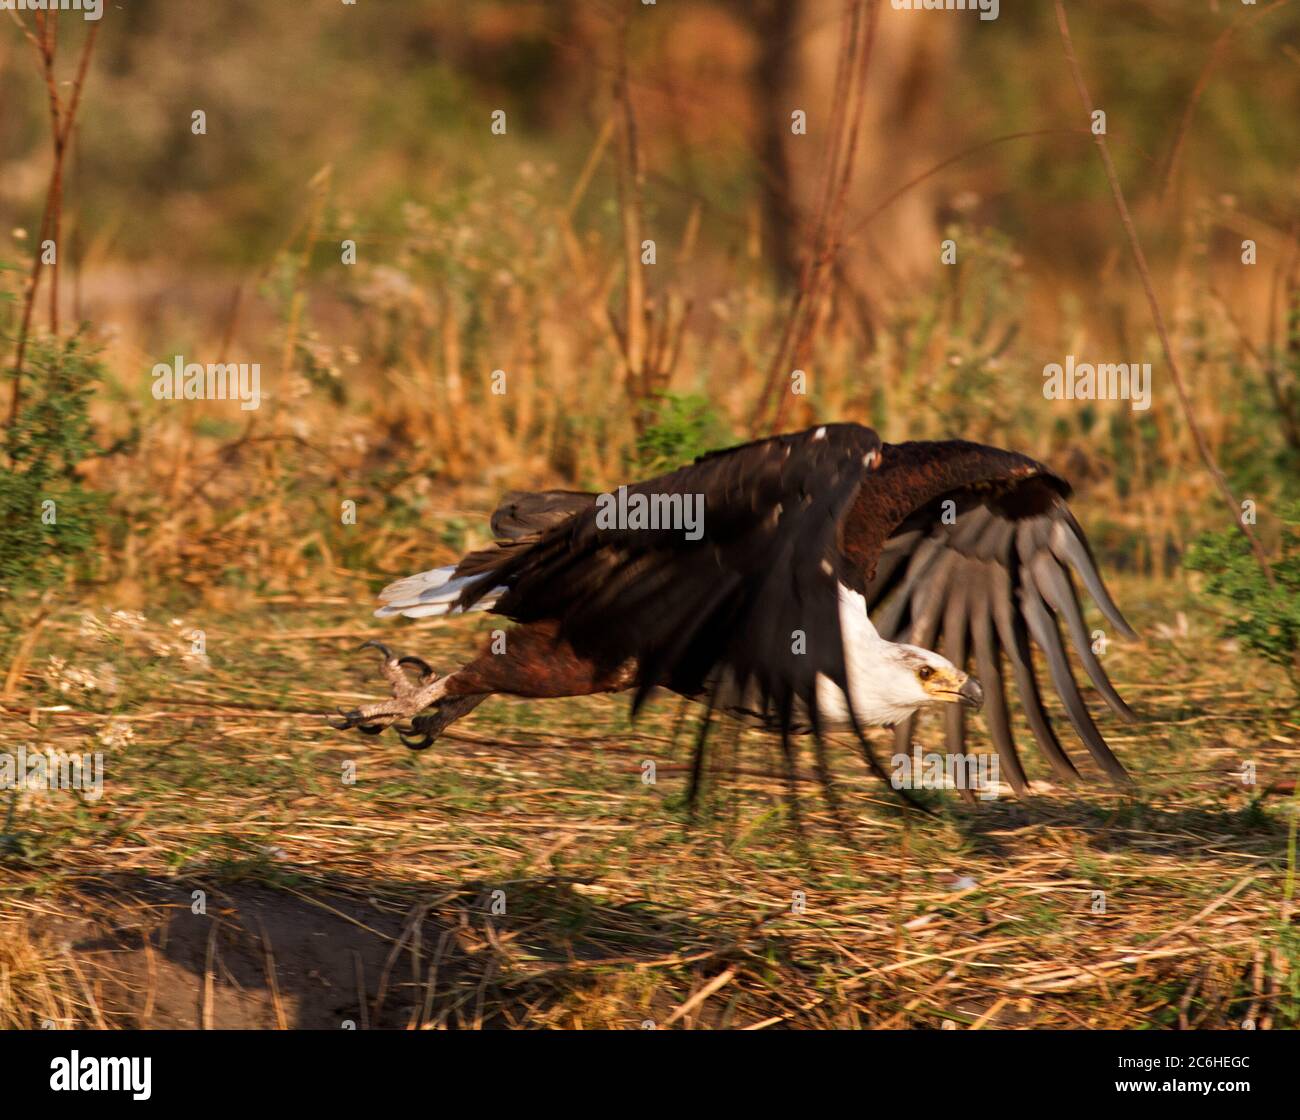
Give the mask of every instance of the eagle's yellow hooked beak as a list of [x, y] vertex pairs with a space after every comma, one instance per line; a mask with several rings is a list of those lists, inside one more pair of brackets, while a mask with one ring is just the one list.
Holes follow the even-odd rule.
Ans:
[[976, 678], [968, 675], [966, 680], [962, 685], [957, 694], [960, 702], [978, 710], [982, 708], [984, 696], [981, 684]]
[[978, 680], [972, 676], [959, 671], [935, 676], [927, 684], [927, 688], [937, 701], [947, 703], [960, 703], [978, 710], [982, 707], [984, 698], [982, 686]]

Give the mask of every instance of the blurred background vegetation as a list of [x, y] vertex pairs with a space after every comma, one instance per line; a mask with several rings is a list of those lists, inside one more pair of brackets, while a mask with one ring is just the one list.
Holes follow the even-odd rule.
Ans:
[[[205, 596], [383, 574], [472, 542], [497, 491], [519, 485], [607, 486], [767, 428], [834, 418], [871, 422], [890, 440], [958, 435], [1014, 446], [1048, 461], [1077, 484], [1094, 535], [1111, 562], [1160, 577], [1186, 578], [1181, 561], [1197, 532], [1226, 525], [1177, 406], [1048, 5], [1003, 4], [1000, 19], [878, 6], [859, 138], [831, 282], [809, 313], [808, 395], [768, 409], [763, 396], [813, 244], [843, 30], [841, 0], [580, 0], [266, 4], [124, 0], [108, 5], [88, 68], [62, 182], [59, 288], [63, 336], [82, 323], [77, 353], [97, 357], [90, 451], [65, 476], [106, 499], [69, 507], [91, 533], [95, 561], [57, 577], [104, 580], [127, 602], [158, 577]], [[1261, 536], [1280, 548], [1275, 506], [1298, 475], [1300, 320], [1296, 155], [1300, 150], [1300, 15], [1295, 4], [1106, 0], [1070, 6], [1074, 38], [1153, 269], [1199, 418], [1235, 489], [1258, 504]], [[52, 164], [48, 97], [28, 15], [0, 19], [0, 247], [4, 365], [10, 369]], [[179, 354], [192, 361], [259, 361], [267, 400], [255, 413], [228, 402], [155, 402], [149, 370]], [[1043, 400], [1042, 366], [1064, 359], [1153, 362], [1154, 406]], [[70, 12], [58, 24], [56, 76], [66, 104], [89, 25]], [[60, 348], [43, 342], [27, 355], [27, 379], [56, 383]], [[36, 341], [49, 331], [47, 268], [32, 316]], [[655, 240], [655, 264], [643, 266], [628, 241]], [[358, 502], [358, 526], [340, 524], [342, 501]], [[957, 242], [957, 265], [940, 265], [942, 239]], [[807, 112], [807, 135], [791, 134], [793, 110]], [[1258, 264], [1241, 263], [1245, 238], [1258, 243]], [[357, 264], [341, 262], [346, 239], [357, 242]], [[506, 135], [492, 133], [493, 111], [505, 110]]]

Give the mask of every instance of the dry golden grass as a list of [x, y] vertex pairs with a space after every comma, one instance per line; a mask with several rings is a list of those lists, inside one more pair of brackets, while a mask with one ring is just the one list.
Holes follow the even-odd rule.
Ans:
[[[1200, 621], [1176, 622], [1187, 593], [1133, 580], [1118, 588], [1145, 642], [1111, 647], [1107, 665], [1143, 722], [1105, 727], [1138, 782], [1135, 791], [1041, 783], [1032, 799], [967, 806], [945, 794], [935, 821], [906, 816], [845, 749], [838, 763], [856, 820], [852, 847], [834, 828], [805, 780], [806, 844], [789, 829], [770, 740], [752, 731], [713, 782], [709, 813], [689, 826], [681, 799], [688, 730], [672, 745], [677, 700], [663, 700], [633, 729], [622, 697], [529, 703], [496, 698], [419, 756], [387, 737], [366, 740], [323, 728], [322, 712], [382, 692], [360, 640], [380, 636], [449, 669], [478, 643], [464, 626], [420, 622], [399, 633], [366, 619], [366, 590], [294, 600], [275, 595], [205, 619], [208, 659], [188, 657], [178, 639], [194, 622], [58, 610], [43, 628], [3, 720], [8, 744], [105, 753], [106, 796], [92, 803], [73, 793], [24, 794], [11, 806], [0, 908], [0, 1021], [13, 1025], [199, 1026], [598, 1027], [941, 1027], [1279, 1027], [1296, 1025], [1296, 938], [1284, 897], [1300, 726], [1285, 710], [1285, 683], [1221, 648]], [[190, 913], [194, 890], [207, 892], [208, 917]], [[1241, 786], [1242, 762], [1256, 762], [1257, 786]], [[643, 760], [657, 760], [657, 785], [641, 782]], [[1095, 890], [1106, 892], [1105, 914], [1094, 913]]]

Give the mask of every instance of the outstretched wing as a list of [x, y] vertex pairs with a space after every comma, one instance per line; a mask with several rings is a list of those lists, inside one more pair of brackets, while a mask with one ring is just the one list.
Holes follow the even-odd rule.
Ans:
[[[865, 597], [881, 636], [936, 650], [964, 669], [970, 661], [987, 697], [984, 709], [1005, 779], [1019, 793], [1027, 781], [1013, 737], [1004, 683], [1007, 667], [1037, 745], [1060, 777], [1075, 778], [1079, 773], [1060, 743], [1043, 702], [1030, 651], [1037, 645], [1071, 724], [1097, 764], [1116, 782], [1128, 778], [1089, 714], [1068, 662], [1061, 623], [1086, 673], [1114, 711], [1128, 720], [1135, 717], [1111, 684], [1094, 653], [1074, 583], [1077, 575], [1110, 623], [1125, 637], [1135, 635], [1105, 588], [1083, 532], [1066, 504], [1070, 487], [1041, 464], [1017, 454], [962, 441], [886, 444], [880, 468], [865, 481], [850, 519], [846, 550], [866, 575]], [[945, 711], [947, 750], [960, 753], [964, 746], [964, 713], [954, 704]], [[901, 750], [907, 750], [913, 725], [911, 719], [895, 728]]]
[[[879, 457], [881, 442], [872, 430], [853, 424], [832, 424], [712, 453], [673, 473], [588, 501], [540, 536], [466, 558], [455, 577], [474, 576], [457, 606], [468, 609], [478, 597], [501, 588], [492, 610], [521, 622], [556, 620], [560, 634], [579, 654], [611, 669], [635, 660], [636, 708], [654, 687], [663, 686], [722, 705], [721, 689], [788, 734], [796, 718], [818, 728], [816, 677], [821, 673], [848, 695], [839, 616], [838, 582], [861, 582], [846, 567], [840, 543], [845, 517]], [[621, 502], [630, 511], [641, 496], [667, 509], [675, 495], [703, 513], [697, 540], [681, 526], [653, 528], [610, 525], [607, 514]]]

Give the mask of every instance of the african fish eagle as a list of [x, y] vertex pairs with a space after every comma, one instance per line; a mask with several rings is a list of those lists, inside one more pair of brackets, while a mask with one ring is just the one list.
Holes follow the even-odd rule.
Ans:
[[487, 610], [521, 624], [463, 668], [440, 677], [420, 657], [398, 656], [376, 643], [393, 697], [347, 713], [337, 727], [376, 733], [395, 723], [404, 743], [419, 750], [494, 692], [541, 699], [632, 689], [634, 713], [653, 690], [662, 687], [777, 731], [789, 763], [792, 734], [812, 734], [823, 779], [823, 733], [851, 729], [873, 771], [884, 776], [862, 733], [865, 726], [891, 726], [906, 751], [915, 712], [929, 707], [945, 711], [947, 751], [963, 751], [966, 708], [983, 708], [1004, 780], [1019, 794], [1028, 783], [1014, 740], [1004, 681], [1007, 669], [1037, 745], [1060, 778], [1079, 776], [1045, 710], [1030, 650], [1037, 645], [1072, 726], [1101, 770], [1119, 783], [1128, 777], [1090, 716], [1068, 663], [1060, 623], [1094, 685], [1117, 714], [1134, 718], [1098, 663], [1075, 589], [1076, 575], [1120, 634], [1135, 636], [1103, 584], [1082, 529], [1066, 504], [1071, 488], [1044, 465], [1016, 452], [955, 440], [885, 444], [872, 429], [838, 422], [702, 455], [690, 466], [626, 488], [626, 497], [703, 499], [703, 530], [684, 534], [680, 525], [610, 525], [597, 494], [561, 490], [507, 494], [490, 521], [496, 543], [451, 565], [401, 579], [383, 590], [377, 615], [419, 618]]

